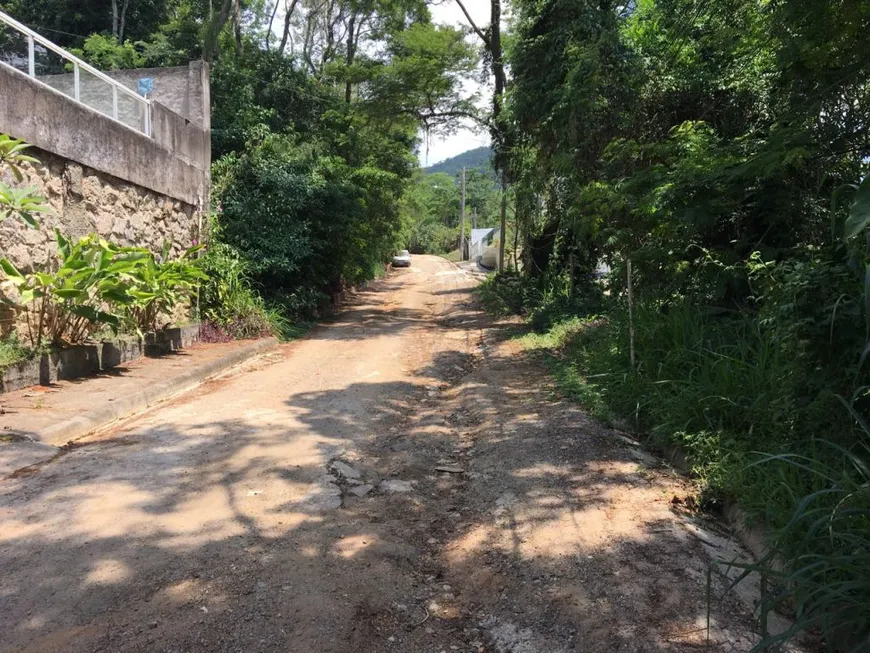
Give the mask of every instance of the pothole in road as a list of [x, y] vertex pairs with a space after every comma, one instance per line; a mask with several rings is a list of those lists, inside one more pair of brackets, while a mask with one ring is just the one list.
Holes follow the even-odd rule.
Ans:
[[337, 478], [331, 474], [325, 474], [318, 478], [311, 490], [302, 501], [302, 509], [306, 512], [317, 513], [340, 508], [342, 504], [342, 494], [341, 489], [337, 484]]
[[477, 368], [480, 362], [480, 358], [474, 354], [453, 350], [438, 353], [429, 368], [421, 372], [451, 387], [456, 386]]

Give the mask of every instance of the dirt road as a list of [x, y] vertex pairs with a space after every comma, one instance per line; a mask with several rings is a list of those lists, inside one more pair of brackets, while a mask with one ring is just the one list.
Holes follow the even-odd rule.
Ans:
[[[684, 482], [613, 432], [590, 421], [578, 407], [555, 398], [544, 370], [510, 342], [511, 325], [493, 324], [475, 309], [468, 291], [475, 279], [444, 260], [416, 256], [413, 265], [362, 293], [337, 319], [241, 370], [76, 447], [34, 473], [0, 481], [0, 651], [57, 652], [440, 652], [444, 651], [533, 653], [637, 651], [748, 651], [754, 626], [748, 610], [731, 597], [712, 602], [710, 644], [707, 650], [707, 573], [713, 544], [672, 507], [688, 491]], [[723, 583], [714, 576], [714, 596]]]

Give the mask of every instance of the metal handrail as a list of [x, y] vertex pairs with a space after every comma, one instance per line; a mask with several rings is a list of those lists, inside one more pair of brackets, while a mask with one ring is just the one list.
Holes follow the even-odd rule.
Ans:
[[74, 98], [77, 102], [82, 103], [80, 97], [80, 73], [82, 69], [110, 85], [112, 89], [113, 101], [113, 119], [118, 121], [118, 91], [122, 92], [134, 100], [143, 104], [145, 108], [145, 119], [144, 132], [146, 136], [151, 136], [151, 103], [149, 99], [143, 97], [67, 51], [48, 40], [0, 10], [0, 22], [4, 23], [25, 35], [28, 41], [28, 75], [37, 80], [35, 69], [35, 47], [36, 43], [52, 51], [73, 64], [74, 86]]

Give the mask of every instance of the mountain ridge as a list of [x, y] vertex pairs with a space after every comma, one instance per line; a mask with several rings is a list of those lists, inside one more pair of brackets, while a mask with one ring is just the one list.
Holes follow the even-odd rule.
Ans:
[[492, 152], [491, 148], [487, 146], [472, 149], [425, 168], [425, 172], [430, 173], [445, 173], [455, 176], [464, 167], [468, 169], [480, 169], [488, 172], [492, 170]]

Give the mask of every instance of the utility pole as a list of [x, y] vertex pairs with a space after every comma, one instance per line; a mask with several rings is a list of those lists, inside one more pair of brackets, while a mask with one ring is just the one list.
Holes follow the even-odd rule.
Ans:
[[460, 260], [462, 261], [466, 260], [465, 255], [465, 223], [466, 201], [466, 168], [463, 166], [462, 173], [461, 198], [460, 231], [459, 245], [460, 249]]
[[502, 196], [501, 199], [500, 224], [500, 237], [498, 261], [498, 272], [504, 272], [505, 266], [505, 247], [507, 234], [506, 229], [507, 197], [507, 192], [508, 188], [505, 174], [502, 170], [501, 177]]

